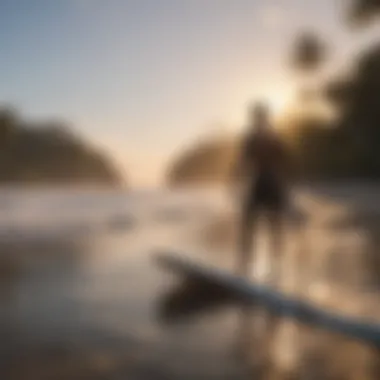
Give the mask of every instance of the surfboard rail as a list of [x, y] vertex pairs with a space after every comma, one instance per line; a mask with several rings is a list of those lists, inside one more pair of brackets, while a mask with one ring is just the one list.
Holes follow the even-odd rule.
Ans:
[[303, 323], [328, 330], [334, 333], [338, 333], [374, 346], [380, 349], [380, 323], [355, 318], [351, 316], [341, 315], [335, 312], [323, 309], [306, 301], [293, 298], [261, 284], [253, 283], [246, 279], [237, 276], [208, 264], [203, 263], [199, 263], [174, 253], [164, 252], [156, 255], [155, 259], [158, 264], [163, 267], [194, 280], [210, 283], [230, 291], [237, 297], [242, 299], [242, 301], [252, 303], [260, 303], [272, 312], [285, 317], [296, 319]]

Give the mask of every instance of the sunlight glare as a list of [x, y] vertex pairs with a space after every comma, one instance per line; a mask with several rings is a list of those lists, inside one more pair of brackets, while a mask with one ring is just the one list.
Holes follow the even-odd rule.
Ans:
[[279, 118], [287, 108], [290, 104], [292, 100], [292, 96], [290, 93], [282, 92], [277, 92], [273, 94], [270, 94], [267, 98], [272, 111], [275, 118]]

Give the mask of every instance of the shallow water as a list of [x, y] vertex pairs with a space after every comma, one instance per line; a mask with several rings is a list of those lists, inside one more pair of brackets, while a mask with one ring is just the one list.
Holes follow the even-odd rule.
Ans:
[[[172, 274], [164, 272], [154, 264], [154, 253], [161, 249], [179, 249], [188, 255], [199, 256], [219, 266], [232, 266], [234, 237], [231, 209], [220, 192], [151, 192], [129, 193], [94, 190], [79, 191], [50, 189], [29, 191], [10, 189], [1, 191], [0, 243], [3, 266], [0, 288], [1, 319], [0, 378], [20, 380], [28, 379], [251, 379], [318, 378], [329, 379], [376, 379], [380, 377], [378, 353], [372, 348], [346, 338], [275, 317], [257, 307], [249, 309], [187, 286]], [[345, 194], [344, 203], [339, 203], [339, 191], [335, 190], [334, 196], [304, 194], [297, 198], [310, 217], [301, 230], [289, 233], [286, 255], [282, 266], [285, 274], [278, 285], [284, 290], [345, 313], [380, 321], [380, 306], [377, 283], [376, 261], [370, 253], [377, 249], [376, 212], [359, 219], [360, 190], [354, 189], [355, 208]], [[252, 269], [260, 281], [265, 281], [265, 274], [270, 266], [264, 240], [258, 247], [257, 264]]]

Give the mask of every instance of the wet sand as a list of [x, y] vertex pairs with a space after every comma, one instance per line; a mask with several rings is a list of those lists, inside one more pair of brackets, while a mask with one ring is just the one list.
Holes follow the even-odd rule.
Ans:
[[[1, 221], [0, 320], [0, 378], [8, 380], [81, 379], [263, 379], [380, 379], [380, 356], [376, 349], [347, 338], [278, 318], [258, 306], [249, 308], [233, 302], [227, 297], [200, 289], [162, 271], [153, 264], [152, 256], [156, 250], [166, 247], [173, 249], [186, 247], [188, 253], [229, 268], [233, 265], [233, 251], [236, 234], [233, 214], [220, 197], [185, 194], [147, 194], [130, 201], [130, 195], [106, 193], [73, 195], [49, 193], [49, 204], [40, 200], [38, 193], [16, 195]], [[282, 276], [277, 285], [283, 290], [311, 300], [315, 303], [349, 314], [380, 320], [380, 261], [378, 252], [380, 225], [380, 202], [375, 208], [375, 199], [379, 189], [375, 186], [357, 187], [349, 192], [346, 185], [341, 191], [336, 187], [318, 189], [312, 194], [303, 192], [297, 199], [308, 215], [299, 228], [290, 229], [282, 262]], [[265, 282], [265, 272], [269, 267], [264, 233], [258, 245], [252, 271], [252, 280]], [[86, 213], [82, 200], [87, 198]]]

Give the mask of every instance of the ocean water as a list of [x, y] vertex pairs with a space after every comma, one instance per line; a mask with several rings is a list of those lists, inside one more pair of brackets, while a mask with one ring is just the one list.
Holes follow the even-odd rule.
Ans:
[[[272, 315], [258, 307], [248, 309], [185, 283], [173, 273], [164, 272], [155, 262], [157, 252], [168, 250], [207, 260], [212, 264], [232, 269], [236, 236], [235, 206], [223, 192], [215, 189], [172, 191], [167, 190], [123, 191], [60, 188], [28, 189], [7, 188], [0, 191], [0, 335], [0, 378], [8, 380], [59, 379], [301, 379], [377, 379], [380, 375], [379, 357], [377, 350], [346, 337], [333, 334]], [[281, 290], [343, 313], [380, 321], [380, 309], [377, 264], [377, 229], [380, 213], [368, 205], [369, 189], [355, 188], [348, 196], [346, 191], [335, 190], [300, 191], [295, 198], [305, 217], [296, 227], [289, 223], [285, 253], [281, 260], [282, 276], [278, 284]], [[252, 271], [252, 281], [264, 281], [274, 261], [269, 257], [264, 231], [259, 241]], [[372, 190], [373, 203], [378, 189]]]

